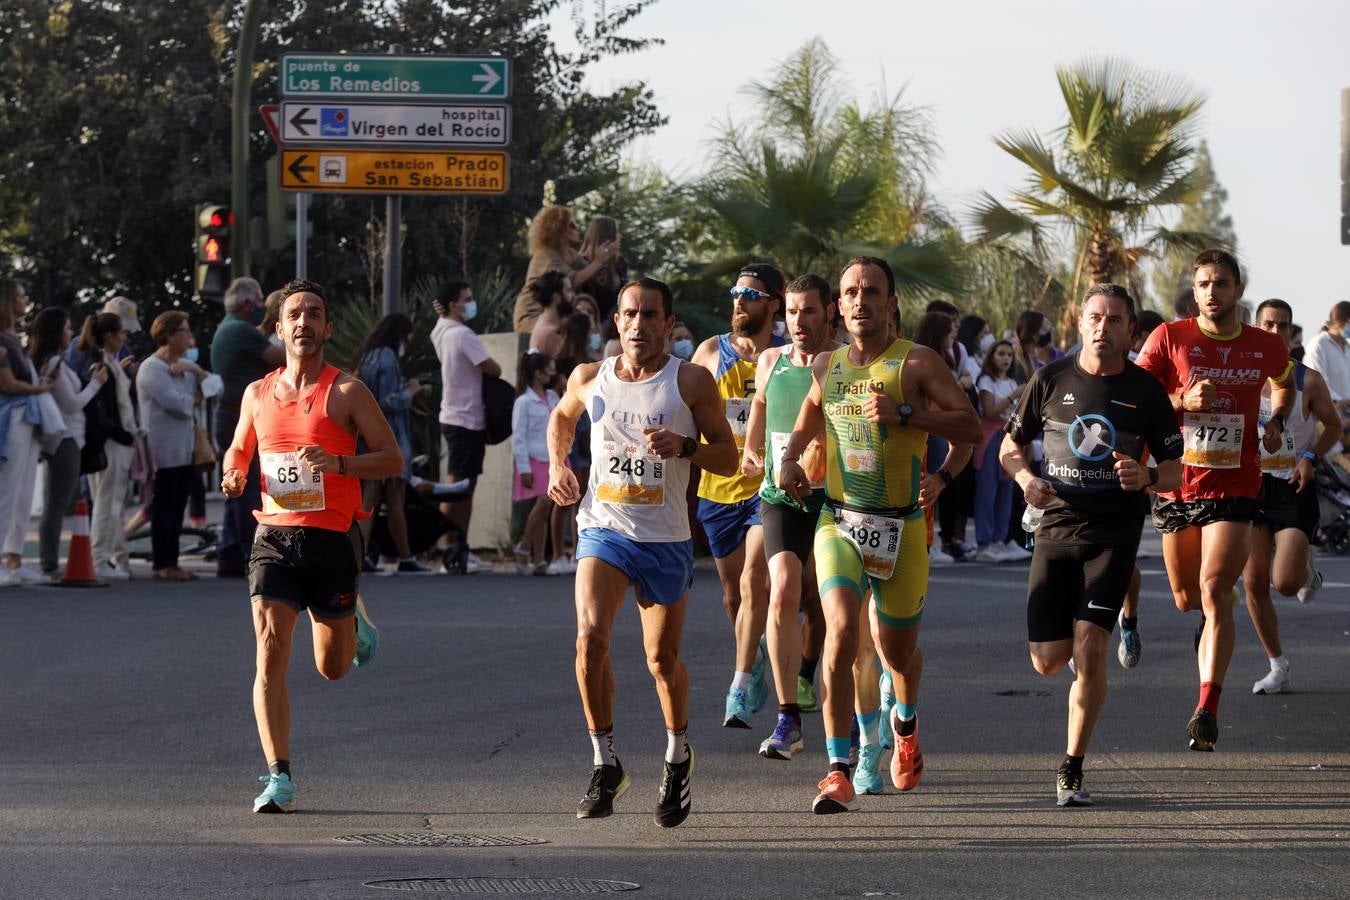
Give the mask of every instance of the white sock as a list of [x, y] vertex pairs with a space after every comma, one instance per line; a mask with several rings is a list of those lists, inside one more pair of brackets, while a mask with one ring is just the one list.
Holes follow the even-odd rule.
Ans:
[[617, 760], [613, 748], [613, 727], [600, 731], [589, 731], [593, 746], [593, 765], [617, 765]]
[[1282, 655], [1280, 656], [1270, 658], [1271, 671], [1278, 671], [1276, 670], [1287, 671], [1289, 668], [1289, 663], [1285, 657]]
[[748, 690], [752, 680], [751, 672], [746, 672], [736, 671], [731, 684], [731, 690]]
[[687, 728], [679, 731], [674, 731], [667, 729], [668, 743], [665, 758], [667, 762], [679, 764], [686, 761], [689, 757], [689, 748], [687, 740]]

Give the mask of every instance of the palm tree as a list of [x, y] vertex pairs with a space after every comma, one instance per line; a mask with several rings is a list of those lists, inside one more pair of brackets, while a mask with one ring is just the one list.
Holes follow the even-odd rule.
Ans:
[[1210, 233], [1167, 229], [1162, 217], [1176, 206], [1195, 202], [1205, 191], [1206, 181], [1193, 164], [1195, 149], [1192, 139], [1204, 96], [1176, 79], [1146, 73], [1121, 60], [1108, 58], [1057, 68], [1057, 77], [1069, 121], [1054, 132], [1048, 142], [1032, 131], [1009, 131], [995, 138], [995, 144], [1031, 169], [1026, 188], [1013, 194], [1010, 206], [985, 193], [974, 213], [978, 241], [1020, 240], [1042, 250], [1055, 235], [1046, 233], [1047, 224], [1070, 236], [1074, 253], [1073, 288], [1069, 296], [1078, 296], [1084, 276], [1092, 282], [1123, 280], [1132, 284], [1137, 294], [1141, 285], [1136, 268], [1140, 260], [1181, 248], [1194, 250], [1215, 240]]
[[880, 96], [869, 109], [845, 98], [836, 62], [823, 42], [815, 38], [782, 63], [771, 82], [752, 82], [745, 90], [755, 98], [762, 115], [752, 123], [723, 122], [713, 144], [713, 166], [697, 190], [701, 202], [715, 214], [726, 253], [710, 267], [717, 272], [737, 265], [748, 256], [773, 259], [790, 273], [832, 269], [852, 254], [863, 253], [886, 256], [895, 268], [898, 290], [910, 293], [930, 289], [956, 293], [963, 285], [959, 246], [948, 238], [929, 211], [923, 184], [937, 154], [927, 111], [903, 102], [903, 92]]

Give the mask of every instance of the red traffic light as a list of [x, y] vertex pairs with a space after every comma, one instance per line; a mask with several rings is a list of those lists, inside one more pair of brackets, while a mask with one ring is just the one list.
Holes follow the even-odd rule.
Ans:
[[226, 235], [234, 220], [234, 216], [228, 208], [224, 206], [211, 204], [204, 204], [198, 207], [197, 226], [199, 230], [222, 235]]
[[205, 239], [202, 246], [202, 261], [210, 263], [218, 263], [224, 261], [222, 253], [221, 243], [217, 238], [212, 236]]

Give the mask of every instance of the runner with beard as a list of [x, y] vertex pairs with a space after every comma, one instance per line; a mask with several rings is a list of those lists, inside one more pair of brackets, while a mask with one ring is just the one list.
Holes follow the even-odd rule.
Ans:
[[[1159, 326], [1152, 334], [1138, 357], [1138, 365], [1153, 374], [1170, 394], [1184, 440], [1182, 483], [1177, 491], [1158, 495], [1153, 510], [1154, 524], [1163, 535], [1164, 559], [1176, 605], [1180, 611], [1202, 610], [1196, 645], [1200, 687], [1197, 703], [1186, 729], [1191, 750], [1212, 751], [1218, 736], [1217, 715], [1223, 681], [1233, 652], [1235, 587], [1251, 550], [1251, 524], [1257, 512], [1261, 478], [1259, 442], [1271, 453], [1279, 449], [1295, 397], [1287, 348], [1277, 335], [1241, 324], [1237, 311], [1244, 287], [1238, 260], [1223, 250], [1205, 250], [1193, 260], [1193, 281], [1199, 316]], [[1257, 426], [1263, 386], [1270, 380], [1272, 413], [1260, 438]]]
[[[759, 478], [737, 470], [728, 476], [705, 470], [699, 480], [697, 517], [706, 534], [722, 586], [725, 610], [735, 632], [736, 654], [733, 678], [725, 701], [723, 726], [750, 729], [751, 714], [762, 708], [768, 697], [764, 635], [768, 608], [769, 582], [760, 517]], [[783, 297], [783, 277], [777, 268], [757, 262], [743, 267], [730, 291], [733, 331], [704, 340], [691, 361], [707, 369], [715, 379], [738, 453], [743, 452], [752, 399], [756, 389], [756, 363], [762, 351], [785, 342], [773, 334], [775, 317]]]

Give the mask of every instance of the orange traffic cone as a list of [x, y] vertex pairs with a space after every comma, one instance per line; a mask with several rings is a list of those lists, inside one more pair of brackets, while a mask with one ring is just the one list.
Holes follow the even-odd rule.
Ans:
[[108, 587], [107, 583], [97, 580], [95, 575], [90, 536], [90, 526], [87, 503], [84, 499], [79, 499], [71, 527], [71, 534], [66, 571], [59, 585], [74, 587]]

